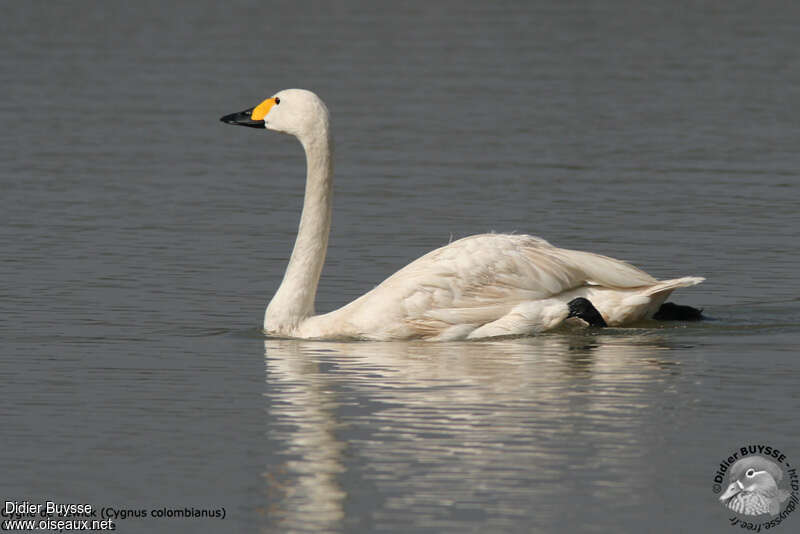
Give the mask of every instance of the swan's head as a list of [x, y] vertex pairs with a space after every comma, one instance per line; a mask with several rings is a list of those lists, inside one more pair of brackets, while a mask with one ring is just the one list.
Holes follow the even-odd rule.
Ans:
[[309, 136], [328, 132], [328, 112], [327, 108], [321, 99], [311, 91], [300, 89], [287, 89], [279, 92], [252, 108], [246, 110], [221, 117], [221, 121], [230, 124], [268, 129], [293, 135], [303, 140]]

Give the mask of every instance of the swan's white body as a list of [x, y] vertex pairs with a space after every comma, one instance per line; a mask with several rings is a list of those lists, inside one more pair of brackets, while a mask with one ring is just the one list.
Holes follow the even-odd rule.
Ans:
[[307, 159], [307, 178], [303, 210], [295, 246], [281, 285], [265, 311], [264, 330], [270, 335], [301, 338], [394, 340], [399, 339], [453, 340], [531, 334], [556, 328], [569, 317], [568, 302], [577, 297], [588, 298], [609, 325], [623, 325], [651, 317], [674, 289], [699, 284], [704, 278], [690, 277], [659, 281], [628, 263], [592, 253], [556, 248], [544, 240], [526, 235], [483, 234], [467, 237], [430, 252], [399, 271], [367, 293], [342, 308], [323, 315], [314, 315], [314, 300], [326, 252], [331, 220], [332, 173], [332, 148], [327, 107], [316, 95], [306, 90], [291, 89], [280, 92], [246, 114], [247, 120], [223, 120], [234, 124], [257, 125], [295, 135], [303, 145]]

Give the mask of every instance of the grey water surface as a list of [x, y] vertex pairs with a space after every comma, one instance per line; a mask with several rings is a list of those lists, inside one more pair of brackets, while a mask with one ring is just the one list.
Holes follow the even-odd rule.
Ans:
[[[734, 532], [712, 488], [718, 463], [743, 445], [768, 443], [800, 462], [800, 250], [800, 35], [797, 3], [715, 2], [609, 2], [134, 2], [5, 2], [0, 20], [0, 283], [1, 499], [75, 503], [147, 512], [148, 517], [116, 520], [118, 532]], [[710, 320], [699, 323], [646, 323], [630, 329], [568, 330], [530, 338], [467, 343], [336, 343], [267, 339], [260, 330], [264, 307], [281, 280], [298, 221], [304, 178], [303, 150], [295, 140], [276, 133], [223, 125], [218, 117], [250, 107], [286, 87], [312, 88], [331, 108], [336, 148], [334, 227], [316, 306], [320, 312], [344, 305], [411, 260], [460, 236], [489, 231], [532, 233], [563, 247], [590, 250], [630, 261], [658, 277], [706, 276], [705, 284], [676, 292], [673, 301], [703, 308]], [[151, 517], [161, 509], [225, 510], [225, 519]], [[777, 531], [797, 532], [800, 517], [789, 516]]]

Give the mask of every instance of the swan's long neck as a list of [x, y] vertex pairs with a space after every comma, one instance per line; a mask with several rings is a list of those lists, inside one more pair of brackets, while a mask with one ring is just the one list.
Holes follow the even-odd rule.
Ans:
[[298, 232], [293, 251], [282, 282], [266, 310], [264, 325], [265, 331], [289, 334], [304, 320], [314, 314], [314, 302], [320, 276], [325, 259], [331, 223], [332, 199], [332, 181], [333, 171], [332, 144], [327, 123], [310, 137], [300, 140], [305, 150], [307, 162], [307, 176], [304, 202]]

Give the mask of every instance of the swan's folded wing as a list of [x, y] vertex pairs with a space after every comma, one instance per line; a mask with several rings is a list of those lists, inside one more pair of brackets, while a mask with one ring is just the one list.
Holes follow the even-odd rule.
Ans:
[[551, 247], [549, 254], [560, 259], [572, 269], [580, 272], [587, 283], [610, 288], [629, 288], [649, 286], [659, 281], [643, 271], [626, 262], [605, 256], [588, 252]]
[[[406, 319], [420, 325], [428, 321], [451, 324], [484, 324], [498, 319], [522, 302], [546, 299], [585, 284], [593, 284], [614, 287], [634, 287], [654, 283], [655, 279], [629, 264], [594, 254], [555, 248], [545, 241], [531, 236], [486, 234], [463, 239], [429, 253], [396, 273], [378, 287], [398, 292], [405, 309]], [[430, 324], [433, 329], [443, 325]]]
[[[465, 238], [430, 252], [398, 271], [374, 289], [346, 307], [358, 315], [367, 314], [387, 321], [401, 321], [422, 337], [433, 335], [452, 325], [481, 325], [500, 319], [519, 303], [547, 299], [569, 290], [588, 284], [610, 287], [634, 287], [651, 285], [657, 281], [644, 272], [624, 262], [591, 253], [559, 249], [541, 239], [527, 235], [483, 234]], [[368, 319], [362, 316], [360, 322]]]

